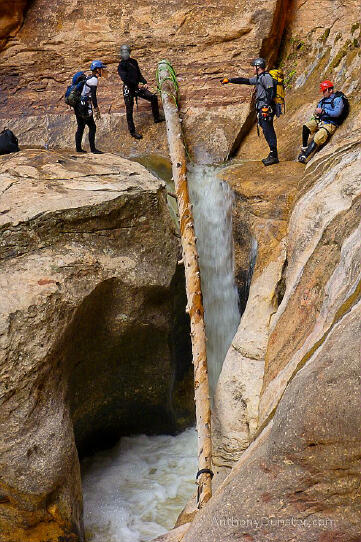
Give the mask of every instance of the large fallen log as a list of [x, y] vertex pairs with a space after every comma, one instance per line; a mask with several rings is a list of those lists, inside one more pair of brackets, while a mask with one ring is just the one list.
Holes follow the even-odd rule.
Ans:
[[181, 239], [186, 282], [187, 308], [190, 318], [193, 359], [197, 433], [198, 433], [198, 471], [197, 475], [198, 489], [198, 507], [201, 508], [212, 496], [211, 480], [213, 475], [212, 470], [211, 419], [206, 349], [206, 339], [200, 275], [192, 210], [187, 183], [187, 163], [181, 123], [177, 103], [178, 86], [173, 68], [166, 60], [159, 62], [157, 71], [158, 87], [161, 95], [166, 122], [168, 143], [171, 160], [179, 213]]

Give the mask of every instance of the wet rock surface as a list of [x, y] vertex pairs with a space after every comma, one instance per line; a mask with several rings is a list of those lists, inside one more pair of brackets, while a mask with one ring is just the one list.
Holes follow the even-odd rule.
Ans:
[[[141, 166], [113, 155], [81, 157], [44, 151], [25, 151], [1, 158], [1, 304], [1, 432], [3, 437], [0, 449], [1, 462], [0, 509], [3, 540], [69, 540], [82, 539], [82, 496], [76, 442], [81, 453], [106, 444], [120, 435], [136, 429], [149, 432], [170, 431], [189, 423], [193, 415], [192, 397], [187, 403], [186, 380], [192, 377], [190, 365], [173, 351], [172, 319], [184, 313], [184, 304], [176, 305], [174, 280], [179, 250], [179, 241], [167, 207], [164, 183], [156, 179]], [[180, 387], [183, 391], [177, 405], [172, 405], [171, 392]]]
[[233, 215], [233, 225], [235, 245], [235, 264], [241, 300], [244, 304], [244, 311], [241, 322], [225, 360], [218, 384], [213, 425], [214, 460], [217, 465], [232, 465], [248, 446], [254, 437], [258, 426], [258, 407], [264, 372], [264, 363], [270, 328], [270, 317], [276, 312], [279, 301], [282, 274], [285, 258], [285, 237], [287, 230], [289, 217], [297, 192], [298, 185], [303, 173], [302, 165], [296, 163], [284, 162], [270, 168], [265, 177], [265, 168], [261, 162], [246, 162], [232, 165], [222, 171], [222, 178], [227, 181], [235, 192], [235, 201]]

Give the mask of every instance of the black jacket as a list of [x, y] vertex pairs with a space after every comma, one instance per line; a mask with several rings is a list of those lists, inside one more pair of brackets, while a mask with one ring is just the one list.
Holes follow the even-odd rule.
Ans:
[[130, 58], [127, 60], [121, 60], [118, 66], [118, 73], [124, 84], [128, 86], [131, 89], [136, 89], [140, 82], [146, 84], [147, 82], [141, 73], [137, 62], [134, 58]]

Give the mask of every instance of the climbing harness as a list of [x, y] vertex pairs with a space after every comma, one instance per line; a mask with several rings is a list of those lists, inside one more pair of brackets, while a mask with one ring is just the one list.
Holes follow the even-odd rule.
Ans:
[[272, 108], [269, 106], [265, 106], [263, 107], [262, 107], [259, 114], [264, 120], [268, 120], [268, 121], [272, 119]]

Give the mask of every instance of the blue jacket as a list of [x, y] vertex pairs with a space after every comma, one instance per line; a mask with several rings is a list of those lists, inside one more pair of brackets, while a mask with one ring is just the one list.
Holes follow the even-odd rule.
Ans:
[[323, 109], [323, 113], [320, 115], [320, 119], [325, 122], [332, 123], [330, 124], [338, 125], [337, 121], [334, 120], [341, 115], [344, 106], [343, 101], [341, 97], [335, 97], [333, 93], [329, 98], [324, 98], [319, 102], [317, 107]]

